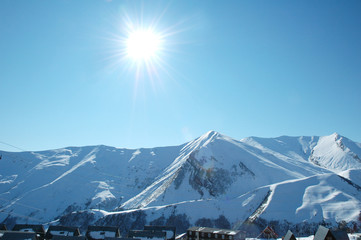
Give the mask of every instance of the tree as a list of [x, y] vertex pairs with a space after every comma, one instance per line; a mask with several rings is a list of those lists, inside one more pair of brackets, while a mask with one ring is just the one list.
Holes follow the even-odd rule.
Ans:
[[214, 224], [212, 220], [208, 218], [202, 218], [198, 219], [195, 223], [195, 226], [204, 227], [208, 227], [213, 228], [214, 226]]
[[338, 223], [338, 229], [341, 230], [347, 230], [347, 222], [343, 220], [342, 221]]
[[231, 227], [230, 223], [226, 218], [224, 215], [220, 215], [218, 219], [215, 219], [214, 224], [217, 228], [219, 228], [230, 229]]

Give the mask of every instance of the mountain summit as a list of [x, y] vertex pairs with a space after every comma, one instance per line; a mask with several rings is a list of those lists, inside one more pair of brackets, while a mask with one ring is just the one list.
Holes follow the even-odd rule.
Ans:
[[263, 138], [251, 137], [240, 140], [236, 140], [214, 131], [210, 131], [194, 140], [179, 146], [132, 150], [104, 146], [74, 147], [38, 152], [1, 152], [3, 157], [0, 163], [0, 222], [15, 223], [47, 223], [74, 224], [84, 226], [91, 224], [108, 224], [117, 225], [126, 223], [123, 230], [135, 223], [152, 224], [170, 224], [175, 221], [182, 222], [183, 230], [190, 225], [206, 225], [210, 227], [228, 227], [239, 228], [245, 223], [255, 223], [260, 219], [264, 221], [285, 221], [293, 224], [327, 222], [334, 225], [341, 221], [353, 222], [357, 219], [361, 206], [361, 189], [360, 185], [361, 165], [361, 145], [337, 134], [320, 137], [293, 137]]

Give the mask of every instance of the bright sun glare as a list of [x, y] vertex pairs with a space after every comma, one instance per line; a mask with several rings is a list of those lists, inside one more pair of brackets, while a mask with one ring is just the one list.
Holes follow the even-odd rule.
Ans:
[[[162, 80], [172, 78], [175, 72], [174, 68], [170, 65], [168, 60], [174, 52], [180, 40], [175, 36], [188, 29], [183, 27], [183, 22], [174, 25], [170, 25], [165, 21], [161, 21], [167, 9], [161, 9], [161, 12], [153, 18], [149, 15], [144, 16], [143, 11], [133, 12], [125, 8], [122, 17], [114, 21], [117, 28], [117, 32], [113, 33], [110, 39], [114, 44], [110, 45], [111, 54], [109, 57], [111, 66], [114, 70], [118, 69], [122, 70], [122, 77], [134, 81], [134, 96], [136, 96], [138, 90], [142, 84], [150, 83], [153, 89], [156, 90], [162, 86]], [[134, 74], [134, 77], [124, 77], [123, 72]]]
[[160, 36], [158, 34], [151, 30], [140, 30], [130, 33], [126, 42], [126, 51], [128, 56], [135, 60], [148, 60], [157, 56], [157, 54], [160, 48], [161, 40]]

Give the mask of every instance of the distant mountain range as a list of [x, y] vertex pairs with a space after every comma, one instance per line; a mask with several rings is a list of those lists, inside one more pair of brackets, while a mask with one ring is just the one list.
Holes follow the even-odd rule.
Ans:
[[361, 144], [336, 134], [320, 137], [293, 137], [263, 138], [251, 137], [240, 140], [236, 140], [216, 132], [211, 131], [196, 139], [179, 146], [132, 149], [126, 149], [104, 146], [70, 147], [54, 150], [35, 152], [0, 152], [0, 221], [11, 225], [15, 223], [32, 223], [74, 225], [84, 228], [88, 225], [117, 225], [124, 232], [130, 229], [142, 228], [144, 224], [176, 225], [180, 233], [188, 227], [196, 225], [239, 229], [240, 228], [273, 224], [280, 231], [290, 228], [301, 234], [308, 234], [303, 225], [311, 226], [323, 223], [332, 226], [342, 223], [356, 224], [361, 211]]

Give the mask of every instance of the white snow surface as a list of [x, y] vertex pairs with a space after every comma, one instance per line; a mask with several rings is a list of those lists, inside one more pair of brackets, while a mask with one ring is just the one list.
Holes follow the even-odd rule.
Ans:
[[105, 146], [70, 147], [62, 149], [37, 152], [8, 152], [0, 151], [2, 158], [0, 162], [0, 223], [9, 216], [17, 218], [19, 222], [40, 223], [55, 221], [59, 217], [75, 211], [87, 211], [95, 214], [96, 219], [113, 214], [126, 214], [136, 211], [145, 211], [148, 222], [163, 216], [168, 216], [175, 213], [187, 215], [192, 224], [200, 218], [215, 219], [224, 214], [234, 227], [246, 220], [260, 217], [270, 220], [285, 220], [296, 223], [305, 221], [318, 222], [324, 219], [332, 222], [356, 220], [361, 208], [361, 144], [352, 141], [336, 133], [329, 136], [261, 138], [251, 137], [240, 140], [236, 140], [216, 132], [211, 131], [198, 138], [180, 146], [163, 147], [147, 149], [123, 149]]
[[313, 149], [311, 158], [315, 161], [322, 166], [332, 170], [336, 172], [347, 170], [354, 168], [361, 168], [361, 160], [359, 156], [360, 152], [356, 144], [352, 144], [348, 139], [344, 140], [345, 139], [336, 133], [329, 136], [321, 137], [320, 138], [317, 145]]
[[[361, 238], [361, 234], [359, 233], [354, 233], [352, 234], [348, 233], [348, 236], [350, 240], [357, 240], [360, 236]], [[312, 240], [314, 239], [314, 235], [311, 235], [307, 237], [296, 237], [296, 239], [301, 240]], [[257, 238], [246, 238], [246, 240], [265, 240], [267, 239]], [[284, 238], [278, 238], [275, 240], [281, 240]]]

